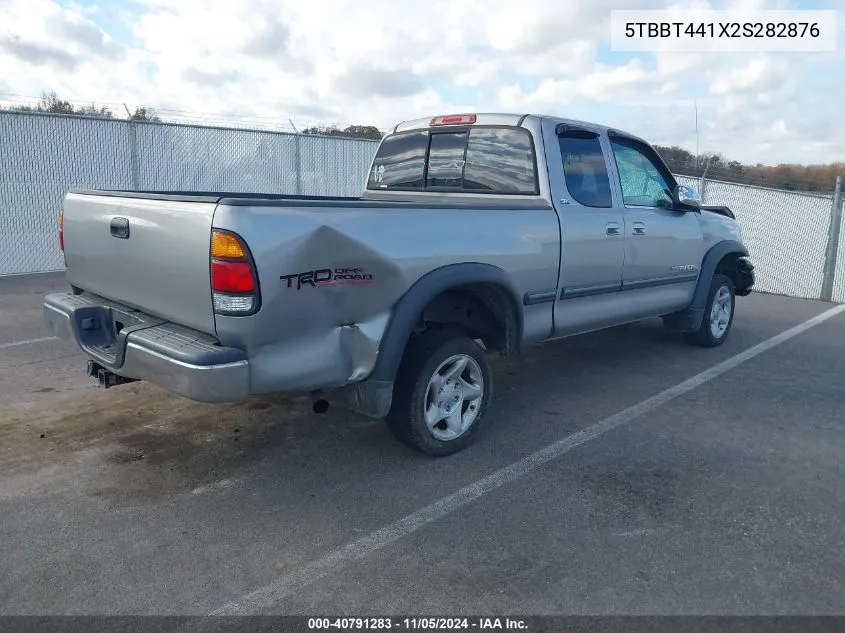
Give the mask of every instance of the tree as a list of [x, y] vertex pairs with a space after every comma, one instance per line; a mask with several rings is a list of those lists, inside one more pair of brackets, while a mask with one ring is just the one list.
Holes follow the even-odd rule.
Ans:
[[384, 137], [382, 133], [376, 126], [351, 125], [341, 129], [335, 126], [316, 126], [307, 128], [302, 131], [302, 134], [363, 139], [380, 140]]
[[113, 114], [111, 110], [104, 106], [97, 106], [93, 103], [75, 107], [70, 101], [59, 99], [55, 91], [43, 92], [37, 103], [33, 106], [29, 105], [12, 106], [8, 110], [23, 112], [38, 112], [65, 115], [74, 115], [72, 114], [105, 118], [112, 118]]
[[151, 122], [161, 122], [161, 118], [157, 115], [153, 109], [146, 106], [137, 106], [130, 117], [131, 120]]
[[78, 107], [74, 113], [80, 115], [104, 118], [113, 118], [113, 114], [111, 110], [104, 106], [97, 107], [94, 103]]
[[724, 166], [726, 162], [723, 156], [719, 153], [714, 152], [712, 153], [707, 153], [701, 156], [700, 162], [704, 165], [709, 164], [711, 168], [720, 168]]
[[688, 164], [694, 163], [694, 155], [690, 152], [678, 146], [666, 146], [654, 145], [656, 150], [667, 164], [671, 163]]
[[35, 106], [26, 105], [14, 106], [11, 109], [24, 112], [41, 112], [59, 114], [75, 114], [74, 106], [68, 101], [58, 99], [56, 91], [42, 92], [41, 96]]

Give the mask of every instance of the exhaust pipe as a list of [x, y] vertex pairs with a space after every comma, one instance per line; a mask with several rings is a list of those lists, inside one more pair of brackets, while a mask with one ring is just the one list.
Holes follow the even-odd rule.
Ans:
[[87, 372], [88, 376], [97, 378], [100, 387], [106, 389], [114, 386], [136, 382], [137, 379], [122, 377], [110, 371], [94, 361], [89, 360], [87, 364]]
[[312, 410], [317, 414], [324, 414], [329, 410], [330, 406], [329, 402], [324, 398], [322, 396], [323, 392], [320, 390], [315, 390], [310, 393], [312, 401]]

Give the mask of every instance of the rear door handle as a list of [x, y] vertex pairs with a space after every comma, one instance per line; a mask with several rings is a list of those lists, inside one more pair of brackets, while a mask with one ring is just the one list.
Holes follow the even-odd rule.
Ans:
[[644, 223], [640, 222], [633, 222], [633, 235], [645, 235], [646, 231]]
[[606, 235], [620, 235], [620, 226], [618, 223], [613, 222], [606, 224]]

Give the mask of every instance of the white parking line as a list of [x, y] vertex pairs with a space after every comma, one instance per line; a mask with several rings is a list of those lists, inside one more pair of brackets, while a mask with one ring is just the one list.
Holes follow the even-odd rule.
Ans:
[[33, 339], [18, 341], [11, 342], [7, 343], [0, 343], [0, 349], [3, 349], [32, 344], [50, 341], [54, 340], [58, 340], [59, 337], [52, 336], [48, 337], [45, 337]]
[[402, 538], [412, 534], [487, 494], [536, 470], [545, 464], [606, 433], [622, 426], [690, 391], [776, 346], [845, 311], [845, 305], [840, 305], [742, 352], [668, 389], [562, 439], [386, 526], [307, 564], [299, 569], [218, 608], [210, 615], [247, 615], [260, 614], [264, 608]]

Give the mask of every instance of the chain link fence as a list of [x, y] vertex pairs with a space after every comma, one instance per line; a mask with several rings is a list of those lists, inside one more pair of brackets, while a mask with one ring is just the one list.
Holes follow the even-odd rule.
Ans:
[[[833, 263], [828, 255], [828, 245], [832, 228], [831, 220], [834, 203], [833, 195], [826, 196], [694, 178], [687, 176], [677, 176], [678, 182], [698, 189], [705, 205], [727, 206], [734, 212], [756, 269], [756, 290], [797, 297], [817, 299], [822, 298], [825, 277], [834, 278]], [[838, 282], [826, 298], [845, 302], [845, 268], [842, 264], [844, 244], [839, 243], [836, 266]]]
[[[0, 275], [60, 270], [63, 266], [57, 243], [56, 217], [67, 188], [227, 191], [258, 193], [358, 196], [378, 143], [374, 141], [231, 128], [24, 113], [0, 112]], [[840, 239], [841, 212], [842, 200], [833, 194], [805, 193], [700, 178], [696, 175], [678, 175], [679, 182], [698, 188], [706, 205], [726, 205], [734, 211], [757, 270], [757, 290], [805, 298], [822, 298], [845, 302], [845, 239]]]
[[68, 188], [224, 191], [261, 193], [345, 196], [359, 196], [378, 143], [374, 141], [253, 130], [30, 113], [0, 112], [0, 275], [52, 271], [64, 268], [57, 241], [57, 214]]

